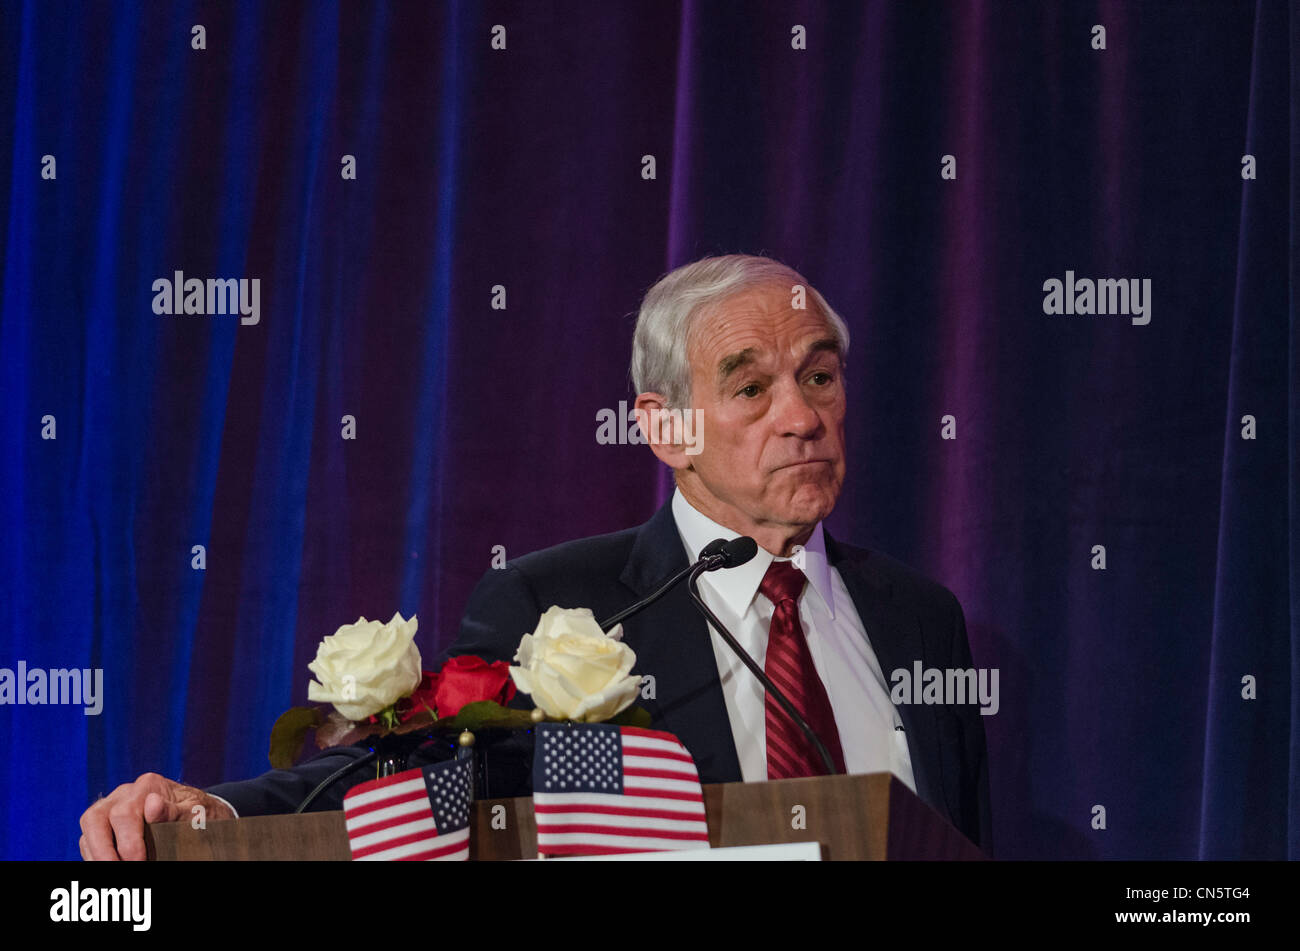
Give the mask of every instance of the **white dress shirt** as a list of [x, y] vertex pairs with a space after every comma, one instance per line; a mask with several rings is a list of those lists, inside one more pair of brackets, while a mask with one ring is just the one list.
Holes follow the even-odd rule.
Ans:
[[[837, 569], [828, 563], [822, 526], [819, 522], [801, 554], [802, 569], [808, 580], [799, 600], [799, 615], [816, 671], [825, 687], [832, 707], [848, 773], [891, 772], [915, 792], [916, 788], [905, 734], [880, 666], [854, 604]], [[755, 557], [744, 565], [702, 574], [699, 587], [702, 598], [759, 665], [765, 666], [768, 632], [775, 606], [758, 589], [774, 555], [760, 547]], [[767, 780], [764, 688], [709, 624], [710, 635], [744, 782]], [[677, 490], [672, 500], [672, 512], [689, 560], [695, 561], [703, 547], [716, 538], [735, 538], [739, 535], [702, 514]]]

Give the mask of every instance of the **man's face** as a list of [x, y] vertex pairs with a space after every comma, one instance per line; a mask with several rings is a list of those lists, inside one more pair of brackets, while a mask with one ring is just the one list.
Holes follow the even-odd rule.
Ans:
[[733, 527], [745, 525], [773, 530], [809, 528], [832, 511], [845, 475], [843, 424], [846, 402], [838, 347], [830, 323], [814, 308], [793, 309], [789, 286], [774, 283], [742, 292], [698, 315], [688, 343], [693, 407], [702, 413], [703, 449], [690, 459], [695, 478], [687, 475], [708, 515]]

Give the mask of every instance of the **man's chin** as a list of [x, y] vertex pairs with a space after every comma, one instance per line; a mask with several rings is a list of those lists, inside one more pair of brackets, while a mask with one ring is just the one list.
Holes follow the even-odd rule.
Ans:
[[783, 507], [784, 521], [790, 524], [812, 525], [828, 516], [833, 509], [839, 492], [825, 486], [804, 485], [797, 488]]

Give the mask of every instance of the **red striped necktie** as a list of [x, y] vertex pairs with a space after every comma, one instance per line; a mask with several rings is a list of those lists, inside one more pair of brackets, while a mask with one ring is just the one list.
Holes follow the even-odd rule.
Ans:
[[[806, 582], [804, 574], [789, 561], [772, 561], [758, 590], [773, 603], [775, 610], [770, 624], [764, 672], [786, 696], [825, 745], [840, 773], [845, 772], [841, 745], [828, 695], [816, 671], [799, 618], [798, 600]], [[815, 747], [774, 698], [769, 693], [765, 699], [766, 745], [769, 780], [824, 775], [826, 771], [822, 760]]]

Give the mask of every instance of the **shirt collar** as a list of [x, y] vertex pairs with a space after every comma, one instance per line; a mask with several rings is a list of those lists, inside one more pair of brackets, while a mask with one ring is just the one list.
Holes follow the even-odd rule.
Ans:
[[[706, 573], [701, 578], [701, 583], [707, 583], [723, 600], [731, 612], [740, 617], [748, 610], [774, 557], [760, 546], [754, 558], [741, 566]], [[690, 562], [696, 561], [705, 545], [717, 538], [735, 539], [739, 533], [716, 522], [699, 511], [687, 501], [679, 489], [675, 489], [671, 504], [673, 515]], [[802, 569], [812, 589], [824, 604], [831, 618], [835, 616], [832, 584], [822, 524], [818, 522], [804, 548]]]

